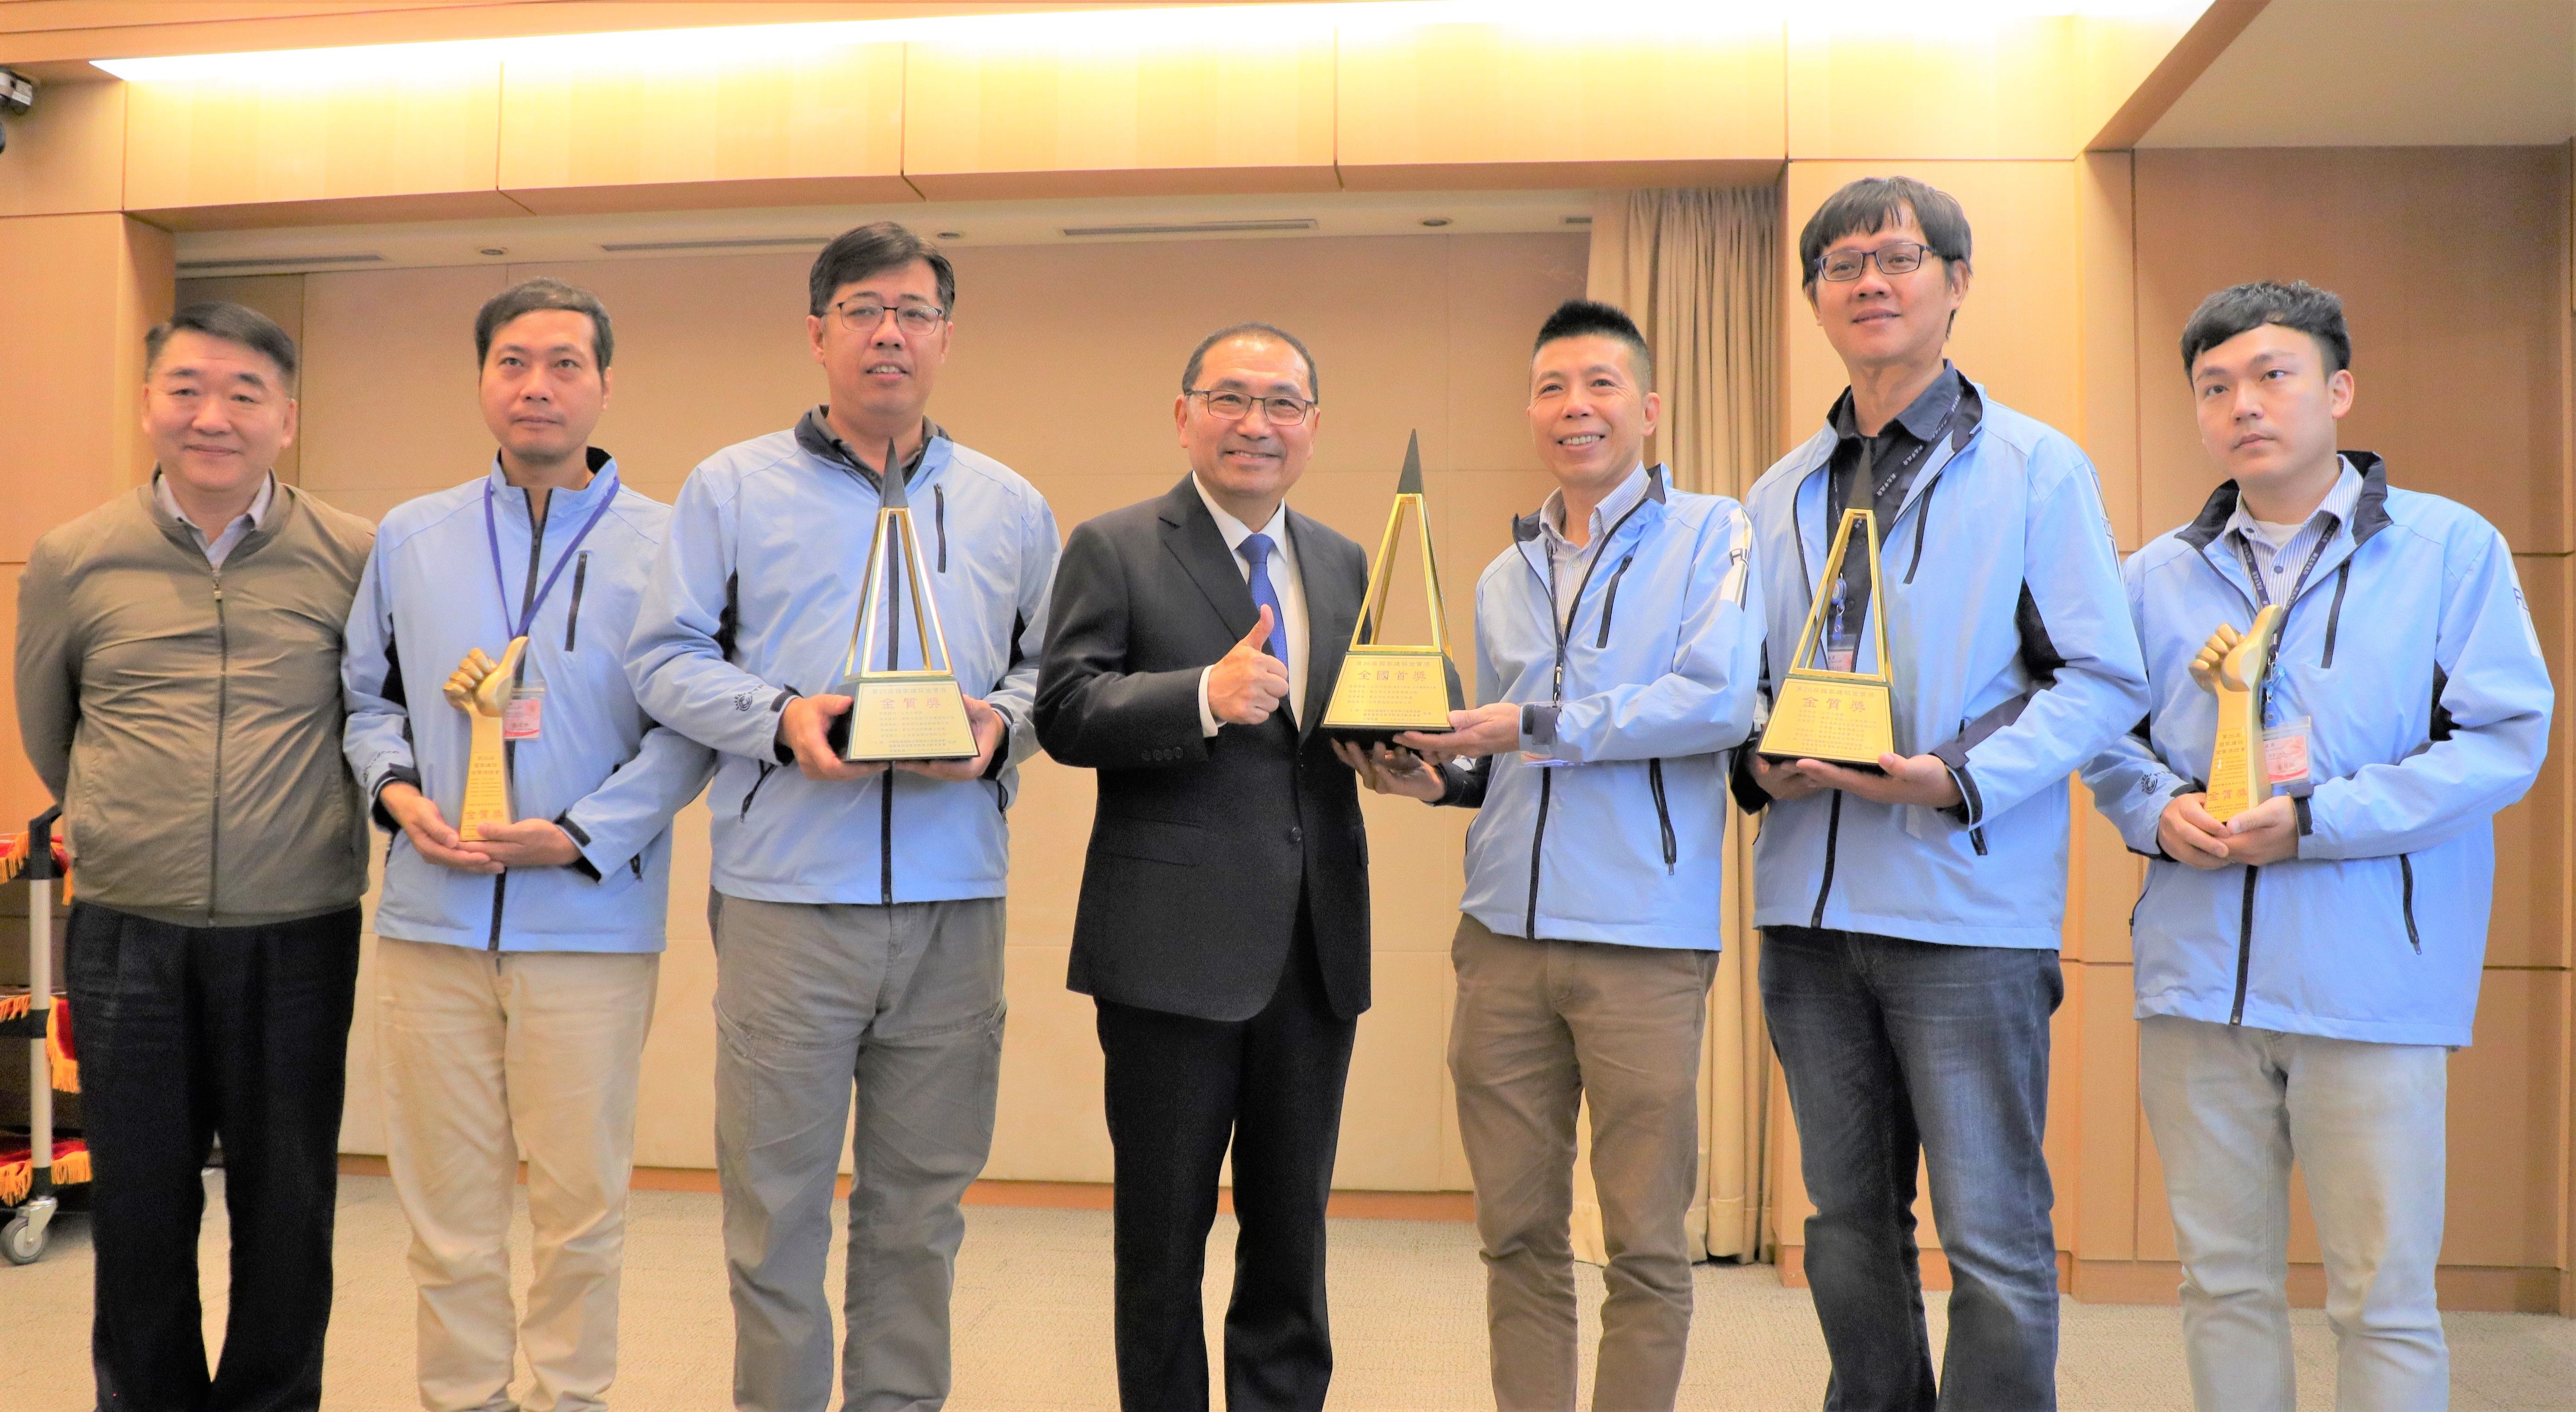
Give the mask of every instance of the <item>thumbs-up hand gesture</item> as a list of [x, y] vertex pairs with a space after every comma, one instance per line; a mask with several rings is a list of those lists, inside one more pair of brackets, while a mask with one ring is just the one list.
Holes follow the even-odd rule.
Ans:
[[1267, 720], [1288, 694], [1291, 685], [1286, 664], [1265, 650], [1274, 622], [1271, 608], [1262, 604], [1254, 628], [1211, 667], [1207, 684], [1209, 708], [1220, 722], [1255, 726]]

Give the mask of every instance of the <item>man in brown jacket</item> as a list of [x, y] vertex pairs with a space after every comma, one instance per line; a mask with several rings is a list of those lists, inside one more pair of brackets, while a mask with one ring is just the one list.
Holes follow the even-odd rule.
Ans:
[[[370, 526], [276, 481], [270, 467], [296, 429], [295, 346], [277, 324], [237, 304], [193, 304], [148, 336], [143, 426], [158, 461], [152, 481], [41, 537], [21, 578], [15, 692], [26, 753], [65, 812], [79, 886], [69, 925], [67, 975], [80, 1037], [96, 1250], [93, 1361], [102, 1408], [316, 1409], [329, 1307], [337, 1139], [367, 871], [360, 806], [342, 754], [341, 636], [373, 536]], [[223, 1146], [234, 1292], [221, 1359], [210, 1381], [201, 1333], [197, 1252], [204, 1195], [200, 1171], [216, 1138]]]

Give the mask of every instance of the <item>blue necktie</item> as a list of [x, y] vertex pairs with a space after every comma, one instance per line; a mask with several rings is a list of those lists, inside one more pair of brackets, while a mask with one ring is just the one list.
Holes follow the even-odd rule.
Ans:
[[1250, 565], [1248, 585], [1256, 607], [1266, 606], [1271, 610], [1272, 624], [1268, 645], [1269, 653], [1283, 663], [1287, 664], [1287, 643], [1284, 611], [1268, 573], [1269, 558], [1277, 546], [1264, 534], [1256, 533], [1247, 537], [1237, 548]]

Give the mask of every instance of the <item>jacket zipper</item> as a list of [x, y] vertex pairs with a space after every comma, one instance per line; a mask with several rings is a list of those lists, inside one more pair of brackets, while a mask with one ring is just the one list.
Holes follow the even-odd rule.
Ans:
[[[1555, 596], [1555, 577], [1552, 563], [1544, 574], [1555, 646], [1551, 701], [1561, 701], [1572, 621], [1582, 596], [1601, 559], [1598, 551], [1588, 560], [1582, 578], [1578, 581], [1575, 600], [1559, 618]], [[1542, 866], [1542, 846], [1552, 793], [1552, 770], [1541, 766], [1541, 793], [1532, 837], [1530, 890], [1526, 909], [1528, 940], [1538, 940], [1536, 925], [1537, 904]], [[1596, 544], [1605, 548], [1630, 518], [1648, 503], [1643, 496], [1602, 534]], [[1609, 605], [1605, 600], [1604, 628], [1605, 642]]]
[[2333, 666], [2334, 651], [2341, 610], [2347, 588], [2351, 557], [2347, 557], [2338, 568], [2335, 594], [2330, 607], [2330, 613], [2321, 656], [2320, 669], [2329, 669]]
[[2402, 893], [2402, 909], [2410, 945], [2415, 953], [2420, 956], [2422, 951], [2420, 936], [2412, 906], [2414, 887], [2410, 854], [2400, 854], [2399, 859], [2401, 867]]
[[[1969, 836], [1974, 853], [1980, 857], [1990, 856], [1984, 835], [1982, 825], [1970, 829]], [[1961, 718], [1958, 729], [1959, 734], [1964, 734], [1969, 724], [1968, 718]]]
[[753, 799], [769, 777], [779, 766], [766, 761], [756, 763], [757, 776], [753, 784], [743, 797], [739, 807], [738, 818], [746, 818]]
[[1676, 872], [1677, 858], [1677, 838], [1670, 814], [1660, 757], [1648, 760], [1648, 779], [1658, 818], [1663, 856], [1669, 876]]
[[944, 574], [948, 571], [948, 544], [945, 529], [945, 507], [944, 484], [933, 486], [934, 502], [934, 523], [937, 542], [937, 572]]
[[882, 901], [887, 905], [894, 903], [894, 878], [892, 847], [894, 770], [888, 768], [883, 775], [881, 822], [881, 887]]
[[2237, 963], [2234, 996], [2229, 1025], [2238, 1025], [2242, 1023], [2250, 970], [2250, 956], [2254, 917], [2254, 907], [2259, 867], [2248, 866], [2242, 892], [2240, 924], [2240, 943]]
[[1616, 593], [1625, 574], [1633, 563], [1636, 551], [1632, 550], [1622, 560], [1606, 587], [1603, 613], [1596, 640], [1596, 649], [1606, 649], [1615, 610]]
[[1835, 875], [1839, 820], [1844, 794], [1838, 790], [1832, 793], [1829, 809], [1828, 831], [1819, 889], [1817, 894], [1810, 925], [1811, 929], [1822, 930], [1826, 907]]
[[209, 869], [207, 881], [207, 913], [210, 926], [217, 911], [220, 865], [220, 829], [224, 738], [229, 706], [229, 642], [228, 619], [221, 582], [221, 568], [217, 566], [212, 569], [213, 600], [218, 622], [219, 665], [217, 726], [213, 756], [213, 799], [218, 806], [209, 809]]
[[592, 552], [585, 550], [580, 553], [577, 559], [568, 610], [564, 649], [568, 654], [576, 650], [578, 616], [584, 592], [587, 566]]
[[[531, 530], [531, 541], [527, 573], [519, 614], [526, 617], [532, 607], [539, 580], [544, 521], [535, 511], [532, 492], [523, 489], [524, 502], [528, 508]], [[492, 908], [487, 947], [495, 956], [496, 967], [503, 936], [503, 920], [508, 872], [495, 875]], [[516, 742], [505, 739], [503, 745], [505, 764], [515, 782]], [[518, 679], [524, 680], [527, 659], [523, 656]]]

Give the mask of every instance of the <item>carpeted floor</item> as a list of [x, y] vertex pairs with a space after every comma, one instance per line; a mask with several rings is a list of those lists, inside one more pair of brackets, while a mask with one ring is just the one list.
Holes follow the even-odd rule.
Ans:
[[[1101, 1212], [971, 1207], [955, 1303], [957, 1410], [1113, 1408], [1108, 1216]], [[1486, 1408], [1481, 1272], [1470, 1227], [1460, 1223], [1343, 1220], [1333, 1227], [1332, 1291], [1337, 1357], [1333, 1407], [1404, 1412]], [[728, 1405], [731, 1345], [715, 1195], [645, 1190], [633, 1196], [623, 1308], [623, 1365], [614, 1400], [631, 1409], [720, 1409]], [[1811, 1409], [1820, 1404], [1826, 1364], [1805, 1291], [1782, 1288], [1770, 1268], [1699, 1267], [1696, 1323], [1681, 1406], [1687, 1409]], [[339, 1290], [327, 1361], [326, 1407], [401, 1412], [411, 1408], [412, 1293], [403, 1258], [408, 1232], [385, 1179], [344, 1176], [337, 1238]], [[92, 1405], [86, 1360], [91, 1262], [86, 1217], [58, 1223], [53, 1248], [40, 1264], [0, 1272], [0, 1404], [16, 1412], [72, 1412]], [[2067, 1410], [2189, 1408], [2173, 1309], [2068, 1304], [2062, 1332], [2061, 1403]], [[2537, 1315], [2453, 1314], [2448, 1320], [2459, 1412], [2565, 1412], [2576, 1399], [2576, 1321]], [[2331, 1408], [2332, 1338], [2318, 1313], [2296, 1313], [2302, 1408]], [[223, 1323], [221, 1177], [212, 1177], [203, 1260], [210, 1339]], [[1222, 1217], [1210, 1248], [1209, 1311], [1220, 1312], [1231, 1259], [1232, 1221]], [[1581, 1266], [1588, 1340], [1600, 1294], [1599, 1272]], [[517, 1250], [524, 1282], [526, 1234], [522, 1213]], [[1942, 1337], [1937, 1295], [1932, 1340]]]

